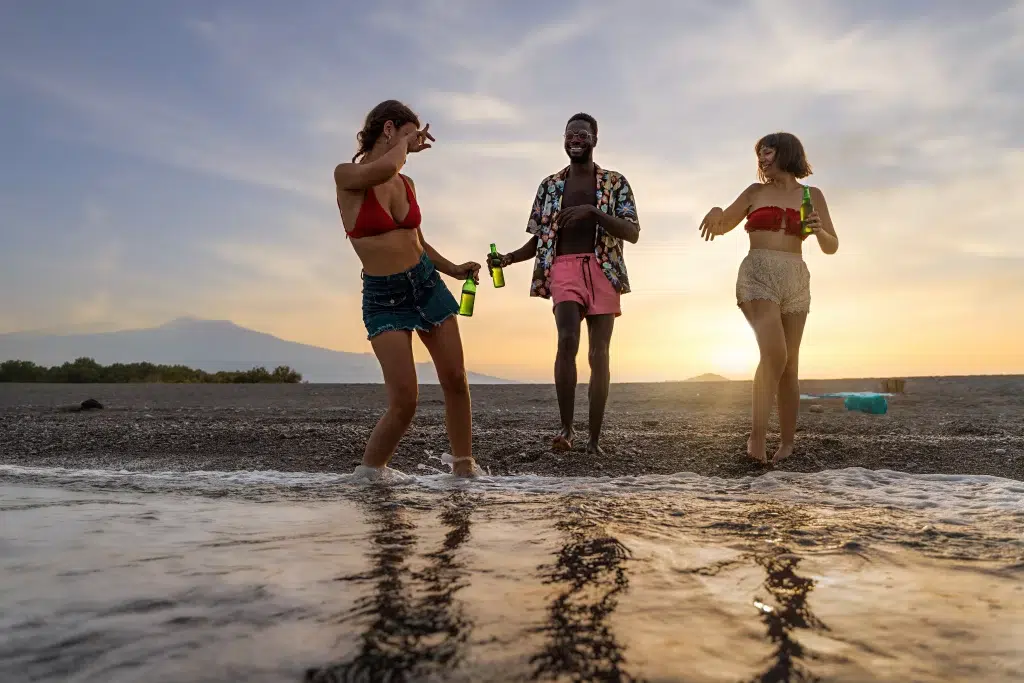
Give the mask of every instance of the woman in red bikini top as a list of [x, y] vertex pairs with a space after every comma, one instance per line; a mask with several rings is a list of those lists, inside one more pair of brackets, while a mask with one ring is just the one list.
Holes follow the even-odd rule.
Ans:
[[[803, 239], [814, 234], [823, 253], [835, 254], [839, 244], [823, 194], [818, 188], [809, 187], [813, 209], [806, 222], [810, 235], [802, 234], [799, 209], [804, 187], [799, 181], [812, 173], [801, 142], [792, 134], [780, 132], [764, 136], [755, 145], [760, 182], [750, 185], [725, 209], [713, 207], [704, 218], [699, 229], [706, 242], [732, 230], [745, 218], [751, 249], [740, 265], [736, 283], [736, 302], [754, 331], [760, 353], [760, 360], [754, 377], [751, 433], [747, 443], [747, 456], [763, 464], [782, 462], [792, 454], [799, 405], [798, 362], [800, 345], [810, 304], [810, 275], [802, 256]], [[772, 459], [768, 461], [766, 447], [767, 424], [775, 395], [778, 399], [781, 442]]]
[[413, 181], [400, 173], [409, 155], [429, 149], [434, 138], [426, 125], [421, 131], [418, 117], [403, 103], [391, 99], [376, 106], [366, 117], [364, 128], [358, 135], [359, 149], [351, 162], [338, 165], [334, 172], [338, 208], [346, 234], [362, 265], [362, 317], [370, 344], [381, 366], [390, 406], [369, 437], [359, 471], [376, 478], [383, 471], [415, 414], [418, 384], [411, 339], [413, 331], [417, 332], [431, 356], [445, 399], [454, 474], [468, 476], [478, 472], [472, 454], [470, 398], [457, 319], [458, 304], [438, 273], [460, 280], [476, 277], [481, 265], [471, 261], [455, 266], [424, 240], [420, 226], [422, 217]]

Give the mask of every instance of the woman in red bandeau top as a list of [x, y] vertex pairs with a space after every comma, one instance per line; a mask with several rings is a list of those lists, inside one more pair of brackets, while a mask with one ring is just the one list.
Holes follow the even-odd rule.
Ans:
[[425, 240], [420, 227], [421, 213], [412, 179], [400, 173], [409, 154], [429, 149], [434, 139], [426, 125], [421, 131], [418, 117], [403, 103], [391, 99], [376, 106], [366, 117], [363, 129], [358, 135], [359, 150], [350, 163], [339, 164], [334, 171], [338, 206], [346, 234], [362, 264], [362, 315], [368, 338], [381, 366], [390, 405], [367, 440], [361, 470], [372, 474], [384, 469], [412, 421], [417, 406], [418, 383], [411, 342], [415, 330], [431, 355], [445, 399], [447, 426], [456, 475], [470, 476], [479, 471], [472, 456], [471, 402], [457, 317], [459, 306], [438, 273], [460, 280], [478, 278], [479, 264], [470, 261], [457, 266], [443, 257]]
[[[801, 340], [810, 304], [810, 275], [802, 256], [802, 242], [808, 235], [801, 234], [799, 209], [804, 187], [799, 181], [812, 173], [801, 142], [792, 134], [781, 132], [762, 137], [755, 145], [760, 182], [749, 185], [726, 210], [716, 206], [707, 213], [699, 228], [706, 242], [733, 229], [745, 218], [751, 249], [740, 265], [736, 285], [737, 303], [754, 331], [760, 352], [760, 360], [754, 378], [751, 433], [747, 446], [748, 456], [760, 462], [768, 464], [766, 440], [767, 425], [774, 398], [777, 394], [781, 443], [770, 462], [777, 463], [792, 455], [799, 404], [798, 362]], [[813, 211], [808, 218], [807, 224], [824, 254], [835, 254], [839, 245], [823, 194], [817, 187], [810, 187]]]

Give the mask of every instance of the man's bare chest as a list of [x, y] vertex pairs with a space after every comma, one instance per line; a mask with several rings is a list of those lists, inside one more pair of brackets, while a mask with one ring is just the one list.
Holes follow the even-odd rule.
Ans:
[[596, 202], [596, 192], [593, 179], [578, 181], [568, 180], [564, 186], [562, 200], [562, 208], [584, 205], [594, 205]]

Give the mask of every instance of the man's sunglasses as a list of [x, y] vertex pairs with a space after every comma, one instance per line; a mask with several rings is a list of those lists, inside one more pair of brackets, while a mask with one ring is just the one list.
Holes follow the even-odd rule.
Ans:
[[584, 131], [577, 132], [566, 132], [564, 136], [567, 142], [572, 142], [576, 140], [584, 142], [588, 142], [592, 140], [593, 136], [590, 132]]

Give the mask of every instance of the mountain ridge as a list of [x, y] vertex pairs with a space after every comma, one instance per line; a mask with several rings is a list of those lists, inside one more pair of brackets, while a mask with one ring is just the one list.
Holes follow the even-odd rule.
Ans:
[[732, 381], [723, 376], [713, 373], [706, 373], [692, 377], [683, 381], [688, 382], [725, 382]]
[[[115, 331], [61, 334], [29, 331], [0, 334], [0, 360], [22, 360], [48, 366], [58, 365], [82, 357], [89, 357], [101, 364], [148, 362], [160, 364], [180, 364], [209, 372], [245, 370], [261, 366], [270, 370], [283, 364], [301, 373], [304, 380], [313, 383], [380, 383], [384, 380], [377, 360], [371, 353], [346, 352], [284, 339], [268, 333], [243, 327], [229, 320], [214, 320], [182, 316], [153, 327], [124, 329]], [[516, 381], [466, 370], [471, 384], [510, 384]], [[423, 384], [437, 384], [436, 372], [431, 361], [416, 365], [419, 382]]]

